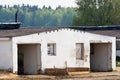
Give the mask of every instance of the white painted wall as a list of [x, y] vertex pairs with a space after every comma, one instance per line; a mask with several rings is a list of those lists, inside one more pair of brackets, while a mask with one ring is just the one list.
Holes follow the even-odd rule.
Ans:
[[7, 39], [3, 40], [5, 39], [1, 40], [0, 41], [0, 69], [7, 70], [8, 70], [12, 71], [13, 67], [12, 62], [13, 64], [12, 57], [13, 59], [12, 52], [12, 44], [9, 38], [7, 41]]
[[[67, 62], [67, 67], [86, 67], [90, 68], [90, 43], [112, 43], [112, 60], [111, 58], [112, 67], [113, 71], [116, 67], [115, 64], [116, 63], [115, 60], [116, 53], [115, 48], [116, 50], [115, 43], [115, 37], [111, 37], [99, 35], [89, 33], [81, 31], [74, 30], [68, 29], [61, 29], [59, 30], [52, 31], [50, 32], [46, 32], [34, 34], [29, 35], [25, 36], [15, 37], [12, 39], [13, 43], [13, 58], [14, 56], [13, 63], [13, 72], [16, 72], [17, 70], [17, 50], [16, 45], [19, 44], [25, 44], [37, 43], [41, 44], [41, 59], [42, 65], [41, 65], [43, 72], [45, 69], [46, 68], [53, 68], [55, 66], [57, 68], [64, 68], [66, 67], [65, 62]], [[76, 48], [75, 44], [77, 43], [84, 43], [84, 48], [85, 46], [84, 53], [85, 59], [83, 60], [76, 60]], [[56, 43], [56, 56], [49, 56], [47, 53], [47, 43]]]

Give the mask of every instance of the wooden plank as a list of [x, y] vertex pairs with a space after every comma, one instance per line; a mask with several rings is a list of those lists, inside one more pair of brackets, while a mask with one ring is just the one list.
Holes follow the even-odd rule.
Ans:
[[73, 67], [69, 67], [67, 68], [46, 68], [45, 70], [45, 74], [52, 75], [60, 75], [73, 74], [78, 74], [79, 72], [79, 74], [83, 73], [81, 74], [88, 72], [89, 72], [89, 68], [83, 68]]
[[86, 71], [83, 71], [85, 72], [68, 72], [68, 75], [79, 75], [88, 74], [90, 72]]

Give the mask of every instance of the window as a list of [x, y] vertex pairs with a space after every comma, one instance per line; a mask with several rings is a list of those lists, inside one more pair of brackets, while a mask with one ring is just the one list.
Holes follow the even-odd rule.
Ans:
[[84, 58], [84, 44], [82, 43], [76, 43], [76, 59], [81, 60], [85, 59]]
[[54, 44], [49, 44], [47, 45], [48, 51], [48, 55], [56, 55], [56, 44], [52, 43]]
[[116, 50], [120, 50], [120, 41], [117, 41], [116, 44]]

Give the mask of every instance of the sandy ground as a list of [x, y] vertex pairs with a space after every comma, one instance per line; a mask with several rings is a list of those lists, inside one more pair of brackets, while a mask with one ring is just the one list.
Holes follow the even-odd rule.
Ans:
[[60, 80], [120, 80], [120, 72], [94, 72], [96, 73], [92, 73], [81, 75], [73, 75], [65, 77], [57, 78]]
[[93, 72], [95, 73], [91, 72], [93, 73], [89, 73], [77, 75], [61, 76], [55, 76], [41, 75], [18, 75], [3, 71], [0, 71], [0, 80], [120, 80], [120, 67], [116, 69], [118, 70], [117, 71], [109, 72]]

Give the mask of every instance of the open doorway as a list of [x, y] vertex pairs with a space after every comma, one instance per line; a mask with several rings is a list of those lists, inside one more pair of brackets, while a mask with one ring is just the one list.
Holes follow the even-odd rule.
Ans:
[[18, 74], [24, 74], [24, 54], [22, 53], [18, 53]]
[[38, 69], [39, 71], [41, 67], [41, 60], [40, 49], [40, 45], [38, 44], [18, 44], [18, 74], [21, 74], [19, 75], [24, 74], [37, 74], [38, 73]]
[[111, 60], [112, 52], [111, 48], [112, 50], [111, 46], [112, 48], [112, 44], [108, 43], [91, 43], [90, 46], [90, 70], [93, 71], [102, 71], [100, 72], [105, 71], [111, 71], [112, 69], [112, 65]]

